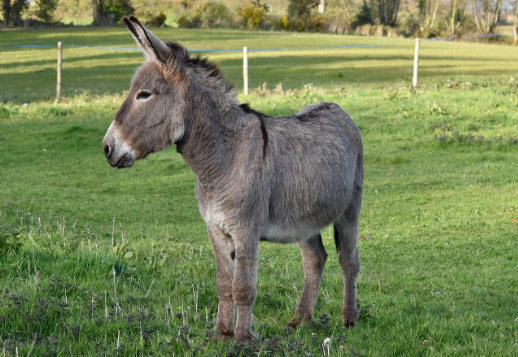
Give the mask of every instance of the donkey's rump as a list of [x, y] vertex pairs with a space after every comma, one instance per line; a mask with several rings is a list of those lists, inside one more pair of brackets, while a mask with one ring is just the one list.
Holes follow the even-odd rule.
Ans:
[[362, 149], [360, 133], [351, 118], [335, 103], [320, 103], [309, 107], [292, 116], [275, 118], [271, 117], [265, 119], [269, 142], [267, 156], [273, 170], [271, 192], [269, 206], [269, 223], [263, 234], [266, 239], [275, 241], [292, 242], [311, 235], [331, 223], [343, 214], [348, 205], [355, 183], [358, 159]]

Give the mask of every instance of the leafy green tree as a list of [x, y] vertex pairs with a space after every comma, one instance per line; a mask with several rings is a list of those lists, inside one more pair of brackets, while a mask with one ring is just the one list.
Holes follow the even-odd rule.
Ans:
[[115, 22], [119, 22], [123, 16], [130, 15], [134, 13], [134, 9], [131, 5], [129, 0], [105, 0], [105, 5], [104, 12], [105, 16], [113, 15]]
[[2, 0], [2, 11], [4, 22], [7, 25], [14, 26], [20, 23], [21, 17], [21, 12], [28, 7], [28, 2], [25, 0], [15, 0], [12, 4], [10, 0]]
[[134, 9], [131, 5], [129, 0], [92, 0], [93, 20], [94, 24], [110, 24], [113, 22], [119, 22], [123, 16], [129, 15], [134, 13]]
[[293, 30], [299, 31], [303, 31], [307, 29], [310, 25], [312, 21], [312, 10], [318, 6], [321, 0], [290, 0], [288, 8], [288, 14], [290, 26]]
[[51, 23], [53, 20], [53, 14], [57, 6], [57, 0], [36, 0], [35, 4], [36, 8], [34, 14], [42, 21], [46, 23]]
[[319, 5], [320, 0], [290, 0], [288, 8], [288, 15], [291, 17], [296, 17], [302, 19], [307, 19], [311, 15], [311, 11]]

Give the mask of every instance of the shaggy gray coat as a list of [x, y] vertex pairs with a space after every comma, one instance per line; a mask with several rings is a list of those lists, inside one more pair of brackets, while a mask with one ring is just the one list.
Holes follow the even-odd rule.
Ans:
[[[166, 43], [156, 37], [135, 18], [131, 17], [124, 21], [148, 59], [136, 72], [127, 98], [116, 115], [102, 143], [109, 164], [120, 168], [132, 166], [134, 162], [173, 143], [197, 176], [196, 195], [214, 249], [217, 266], [217, 291], [219, 299], [216, 333], [218, 339], [246, 340], [253, 337], [250, 324], [252, 307], [255, 300], [258, 264], [258, 246], [260, 240], [284, 243], [298, 243], [302, 253], [305, 281], [301, 299], [289, 325], [295, 327], [305, 320], [311, 319], [327, 255], [319, 232], [329, 224], [334, 224], [336, 244], [344, 276], [344, 306], [342, 312], [344, 327], [355, 325], [359, 315], [356, 300], [356, 280], [360, 265], [357, 247], [359, 218], [361, 207], [363, 180], [363, 152], [360, 132], [351, 118], [335, 103], [321, 103], [307, 107], [295, 115], [284, 117], [272, 117], [240, 104], [216, 67], [204, 59], [190, 57], [185, 49], [176, 43]], [[236, 305], [236, 319], [233, 323], [233, 305]]]

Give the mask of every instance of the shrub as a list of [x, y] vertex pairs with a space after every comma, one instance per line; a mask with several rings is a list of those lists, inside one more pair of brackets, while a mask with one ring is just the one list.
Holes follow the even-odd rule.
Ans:
[[222, 3], [217, 2], [213, 1], [203, 1], [195, 10], [195, 17], [199, 18], [201, 23], [201, 27], [206, 28], [225, 26], [230, 25], [231, 19], [228, 8]]
[[152, 16], [149, 22], [150, 25], [152, 26], [159, 27], [163, 26], [167, 18], [167, 16], [162, 12], [161, 11], [158, 15], [154, 16]]
[[245, 28], [251, 29], [255, 29], [261, 27], [266, 14], [268, 11], [268, 6], [260, 3], [260, 0], [258, 0], [252, 2], [252, 3], [239, 10], [239, 14], [242, 19], [242, 23]]
[[275, 30], [288, 30], [289, 28], [289, 20], [287, 16], [285, 15], [281, 15], [283, 16], [275, 16], [277, 17], [271, 16], [270, 18], [272, 25]]
[[189, 18], [188, 15], [183, 15], [179, 17], [177, 21], [178, 27], [183, 28], [197, 28], [201, 27], [201, 20], [199, 17], [195, 16], [193, 18]]
[[178, 27], [187, 28], [208, 28], [226, 26], [230, 26], [232, 22], [229, 10], [223, 3], [215, 2], [217, 1], [208, 0], [200, 3], [196, 6], [190, 9], [186, 7], [186, 12], [177, 19]]
[[290, 0], [288, 8], [288, 12], [290, 27], [290, 29], [297, 31], [304, 31], [312, 28], [314, 24], [314, 17], [312, 17], [312, 10], [317, 7], [321, 0]]

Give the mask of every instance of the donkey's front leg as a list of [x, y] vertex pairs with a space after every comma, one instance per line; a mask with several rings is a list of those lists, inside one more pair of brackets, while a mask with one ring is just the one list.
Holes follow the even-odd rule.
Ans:
[[252, 309], [256, 296], [256, 288], [258, 265], [258, 248], [259, 238], [257, 234], [253, 234], [245, 231], [235, 235], [234, 239], [235, 247], [235, 263], [234, 278], [232, 284], [233, 296], [236, 306], [237, 314], [234, 338], [236, 342], [255, 338], [251, 331], [251, 319]]
[[208, 227], [209, 236], [210, 236], [214, 251], [217, 265], [217, 292], [219, 300], [215, 335], [215, 339], [219, 341], [226, 341], [234, 336], [232, 323], [233, 311], [232, 282], [234, 275], [234, 249], [231, 237], [222, 232], [219, 228], [213, 227]]

